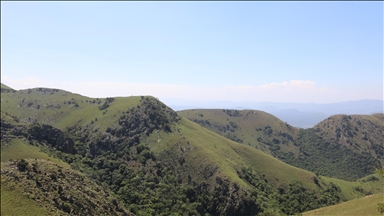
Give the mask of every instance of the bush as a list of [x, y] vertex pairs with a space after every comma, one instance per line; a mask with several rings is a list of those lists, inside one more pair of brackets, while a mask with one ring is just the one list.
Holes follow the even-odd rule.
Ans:
[[23, 172], [26, 170], [28, 163], [29, 165], [28, 161], [27, 161], [23, 159], [22, 159], [17, 163], [17, 167], [19, 171]]
[[378, 207], [377, 208], [381, 215], [382, 214], [384, 213], [384, 203], [378, 203]]

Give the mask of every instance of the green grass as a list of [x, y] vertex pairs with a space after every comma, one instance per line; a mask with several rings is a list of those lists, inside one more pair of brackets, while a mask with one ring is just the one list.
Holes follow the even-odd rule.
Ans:
[[[158, 143], [154, 143], [149, 145], [153, 151], [158, 152], [164, 151], [172, 145], [181, 145], [184, 136], [189, 145], [182, 144], [191, 149], [190, 153], [187, 155], [186, 162], [191, 168], [188, 172], [197, 174], [198, 170], [192, 170], [192, 166], [195, 168], [201, 165], [214, 164], [218, 166], [219, 170], [215, 175], [226, 176], [240, 185], [247, 187], [247, 183], [238, 177], [236, 169], [245, 166], [249, 166], [255, 168], [259, 174], [264, 175], [268, 182], [277, 187], [286, 181], [300, 181], [308, 188], [317, 188], [313, 181], [314, 173], [291, 166], [257, 149], [237, 143], [219, 135], [195, 123], [183, 118], [180, 124], [176, 127], [180, 128], [181, 135], [176, 132], [170, 134], [160, 133], [162, 140]], [[148, 140], [157, 140], [157, 135], [152, 137]]]
[[1, 215], [4, 216], [13, 216], [28, 215], [32, 216], [47, 215], [52, 215], [44, 208], [39, 206], [36, 201], [30, 199], [22, 195], [22, 193], [17, 190], [9, 188], [10, 187], [5, 186], [4, 187], [2, 183], [1, 188]]
[[[366, 195], [353, 190], [355, 189], [353, 188], [360, 187], [365, 191], [368, 193], [376, 194], [384, 192], [384, 177], [377, 174], [373, 174], [356, 181], [347, 181], [339, 179], [326, 177], [321, 175], [321, 179], [326, 182], [332, 182], [340, 187], [343, 192], [344, 197], [349, 200], [358, 198]], [[377, 181], [362, 181], [363, 179], [367, 179], [372, 176], [374, 176], [380, 180]]]
[[[41, 123], [49, 124], [57, 128], [65, 130], [65, 128], [75, 125], [83, 126], [90, 125], [94, 129], [104, 130], [109, 126], [117, 121], [120, 115], [128, 109], [139, 104], [140, 96], [130, 97], [116, 97], [107, 109], [103, 110], [99, 110], [99, 108], [104, 102], [106, 98], [91, 98], [61, 90], [46, 92], [39, 91], [39, 87], [31, 89], [5, 93], [1, 93], [1, 105], [2, 111], [6, 112], [11, 115], [16, 116], [20, 121], [29, 123], [36, 119]], [[48, 105], [52, 105], [60, 108], [49, 108]], [[77, 103], [78, 107], [74, 106], [73, 102]]]
[[[263, 131], [259, 131], [255, 129], [271, 126], [274, 134], [283, 133], [289, 134], [293, 137], [298, 134], [298, 129], [287, 125], [276, 117], [261, 111], [240, 111], [241, 117], [230, 116], [221, 110], [187, 110], [178, 113], [184, 117], [179, 124], [173, 124], [173, 133], [160, 132], [151, 134], [148, 138], [149, 146], [154, 152], [161, 153], [173, 148], [188, 148], [186, 155], [185, 175], [189, 174], [195, 178], [196, 182], [208, 181], [201, 174], [201, 170], [206, 166], [218, 166], [217, 170], [209, 180], [214, 186], [215, 176], [225, 177], [245, 188], [250, 187], [247, 183], [238, 177], [236, 169], [246, 166], [254, 167], [260, 175], [264, 175], [268, 182], [276, 187], [287, 181], [301, 181], [306, 188], [317, 188], [312, 178], [316, 175], [311, 172], [291, 166], [267, 154], [268, 148], [257, 142], [257, 138], [270, 139]], [[20, 119], [20, 122], [30, 122], [29, 117], [36, 118], [42, 123], [49, 124], [65, 131], [65, 128], [76, 125], [83, 126], [89, 125], [91, 129], [97, 129], [102, 132], [108, 127], [115, 125], [122, 114], [130, 108], [139, 104], [140, 97], [117, 97], [106, 110], [99, 110], [105, 99], [98, 100], [60, 90], [53, 92], [42, 92], [36, 89], [2, 93], [1, 106], [2, 110]], [[14, 139], [11, 145], [2, 148], [1, 154], [2, 162], [12, 159], [29, 158], [46, 159], [66, 167], [70, 167], [63, 162], [53, 158], [42, 152], [36, 147], [28, 145], [21, 140]], [[365, 196], [354, 191], [354, 187], [361, 186], [364, 190], [376, 193], [382, 192], [384, 189], [379, 190], [384, 181], [381, 177], [379, 182], [350, 182], [321, 176], [320, 183], [326, 183], [333, 182], [341, 188], [346, 198], [350, 199]], [[228, 125], [232, 122], [238, 125], [238, 130], [235, 130], [235, 135], [243, 140], [243, 144], [239, 144], [203, 127], [187, 119], [209, 120], [211, 124]], [[281, 145], [284, 150], [297, 153], [297, 148], [289, 141], [286, 145]], [[72, 104], [68, 104], [68, 101], [74, 101], [80, 106], [76, 109]], [[61, 105], [58, 109], [46, 107], [48, 105]], [[141, 144], [146, 144], [148, 140], [144, 139]], [[371, 121], [376, 121], [377, 117], [372, 117]], [[101, 103], [89, 103], [94, 100]], [[27, 103], [33, 103], [30, 107]], [[37, 105], [41, 106], [37, 110]]]
[[[231, 141], [199, 125], [184, 118], [179, 124], [174, 126], [173, 133], [168, 134], [164, 132], [154, 133], [148, 138], [149, 142], [148, 146], [155, 152], [162, 152], [174, 146], [179, 147], [187, 147], [191, 149], [190, 153], [186, 156], [186, 162], [189, 166], [187, 173], [195, 174], [200, 171], [196, 168], [202, 165], [213, 164], [218, 165], [219, 171], [214, 175], [228, 176], [233, 182], [237, 182], [240, 185], [247, 187], [247, 184], [237, 176], [236, 169], [242, 166], [249, 166], [255, 168], [259, 174], [264, 175], [268, 182], [276, 187], [287, 181], [301, 181], [306, 188], [316, 189], [317, 187], [313, 180], [316, 175], [313, 173], [287, 164], [257, 149]], [[319, 180], [322, 184], [332, 182], [341, 188], [342, 192], [346, 199], [353, 199], [361, 197], [365, 195], [354, 190], [353, 188], [360, 186], [367, 192], [376, 193], [384, 192], [384, 178], [374, 174], [380, 180], [376, 181], [369, 181], [363, 182], [362, 179], [358, 181], [347, 181], [321, 176]], [[157, 143], [158, 137], [161, 137], [161, 141]], [[147, 143], [144, 139], [142, 143]], [[187, 140], [190, 144], [185, 144]]]
[[339, 204], [318, 209], [310, 211], [303, 213], [303, 216], [326, 216], [324, 215], [331, 216], [331, 215], [338, 216], [376, 216], [383, 215], [378, 212], [377, 208], [379, 203], [384, 203], [384, 193], [370, 196], [352, 200]]
[[28, 158], [35, 159], [43, 159], [51, 161], [60, 165], [66, 168], [70, 168], [70, 166], [66, 163], [58, 159], [51, 157], [47, 154], [41, 151], [38, 147], [27, 144], [22, 140], [18, 139], [13, 139], [9, 145], [7, 146], [2, 147], [1, 152], [1, 162], [4, 162], [13, 159], [24, 159]]
[[[240, 139], [242, 144], [254, 147], [261, 150], [271, 155], [271, 151], [268, 146], [257, 140], [260, 139], [267, 142], [272, 142], [273, 138], [277, 139], [281, 142], [283, 142], [283, 138], [278, 136], [279, 134], [286, 133], [293, 137], [295, 137], [298, 133], [299, 129], [292, 127], [288, 127], [287, 124], [271, 114], [262, 111], [254, 110], [240, 110], [236, 111], [241, 115], [239, 116], [229, 115], [221, 109], [196, 109], [192, 110], [185, 110], [177, 112], [179, 115], [191, 120], [206, 121], [210, 122], [210, 126], [206, 124], [205, 127], [221, 135], [227, 137], [229, 133], [232, 136]], [[299, 152], [297, 147], [290, 141], [286, 139], [287, 143], [284, 145], [280, 145], [280, 149], [296, 154]], [[234, 132], [219, 130], [216, 125], [224, 126], [228, 126], [234, 130]], [[273, 129], [272, 136], [268, 136], [264, 133], [265, 127], [270, 127]], [[230, 126], [232, 122], [236, 124], [237, 128]]]

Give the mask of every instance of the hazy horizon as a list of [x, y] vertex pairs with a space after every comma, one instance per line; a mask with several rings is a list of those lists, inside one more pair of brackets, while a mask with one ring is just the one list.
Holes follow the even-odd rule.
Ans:
[[1, 63], [1, 82], [15, 89], [24, 89], [38, 87], [56, 88], [95, 98], [138, 95], [152, 95], [163, 101], [169, 101], [176, 98], [192, 101], [274, 102], [323, 104], [367, 99], [374, 100], [383, 100], [383, 2], [378, 2], [1, 2]]

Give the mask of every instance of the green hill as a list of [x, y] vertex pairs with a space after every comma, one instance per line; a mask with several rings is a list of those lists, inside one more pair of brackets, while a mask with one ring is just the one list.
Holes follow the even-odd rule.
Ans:
[[[94, 99], [60, 90], [39, 88], [26, 90], [2, 93], [1, 137], [2, 155], [7, 159], [25, 158], [50, 159], [52, 164], [67, 163], [73, 169], [79, 171], [117, 198], [126, 209], [134, 214], [141, 215], [223, 215], [292, 214], [333, 204], [370, 193], [382, 192], [384, 179], [380, 176], [368, 181], [352, 182], [318, 176], [311, 172], [291, 166], [253, 147], [240, 144], [230, 140], [182, 117], [158, 100], [148, 96]], [[39, 186], [23, 182], [35, 177], [32, 172], [30, 177], [25, 177], [17, 187], [22, 189], [24, 184], [36, 191]], [[276, 121], [281, 127], [281, 133], [299, 133], [296, 129]], [[287, 145], [293, 148], [294, 144], [286, 135], [282, 135], [281, 142], [288, 138]], [[68, 210], [75, 211], [76, 207], [71, 205]], [[29, 199], [26, 193], [17, 193], [23, 196]], [[54, 156], [55, 160], [47, 157]]]
[[2, 83], [1, 84], [1, 92], [11, 92], [15, 91], [15, 90], [6, 85]]
[[349, 116], [343, 115], [333, 116], [319, 123], [315, 127], [308, 129], [299, 129], [291, 126], [283, 122], [277, 118], [265, 112], [252, 110], [238, 110], [197, 109], [180, 111], [179, 110], [178, 114], [191, 120], [210, 130], [244, 145], [248, 145], [267, 153], [287, 163], [319, 174], [338, 178], [346, 180], [356, 180], [372, 173], [377, 168], [384, 164], [384, 156], [383, 158], [384, 147], [380, 144], [384, 143], [384, 137], [381, 132], [384, 131], [384, 125], [382, 114], [376, 114], [371, 116], [365, 115], [355, 115]]
[[318, 209], [306, 212], [303, 213], [303, 216], [320, 216], [327, 215], [332, 216], [330, 215], [339, 216], [359, 216], [363, 215], [376, 216], [383, 215], [378, 210], [378, 203], [383, 203], [384, 199], [384, 194], [377, 194], [375, 195], [370, 195], [362, 198], [351, 200], [347, 202]]

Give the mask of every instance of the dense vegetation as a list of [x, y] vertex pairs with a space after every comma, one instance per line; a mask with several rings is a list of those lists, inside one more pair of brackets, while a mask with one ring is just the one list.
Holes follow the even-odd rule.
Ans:
[[374, 172], [375, 168], [382, 166], [379, 160], [367, 152], [358, 153], [344, 146], [338, 145], [333, 145], [326, 141], [315, 133], [314, 129], [307, 129], [305, 130], [301, 130], [297, 138], [299, 145], [300, 155], [296, 159], [292, 154], [282, 153], [276, 153], [279, 157], [288, 163], [298, 167], [318, 173], [320, 175], [330, 176], [342, 179], [357, 179]]
[[[59, 90], [39, 88], [25, 91], [11, 91], [3, 93], [1, 119], [1, 134], [2, 158], [13, 159], [22, 159], [9, 162], [2, 162], [2, 187], [6, 193], [15, 195], [10, 188], [16, 188], [19, 195], [38, 203], [52, 214], [93, 214], [92, 211], [111, 211], [115, 214], [156, 215], [289, 215], [345, 201], [347, 193], [361, 196], [359, 191], [372, 188], [371, 183], [384, 181], [380, 176], [364, 182], [354, 182], [332, 183], [335, 179], [326, 179], [304, 170], [290, 166], [253, 148], [233, 142], [207, 130], [180, 116], [156, 98], [146, 97], [91, 99]], [[293, 140], [295, 129], [283, 123], [281, 130], [276, 130], [273, 126], [263, 125], [251, 129], [266, 135], [262, 137], [274, 153], [273, 146], [280, 145], [290, 146], [298, 143]], [[231, 133], [241, 131], [245, 126], [231, 119], [226, 126], [220, 128], [228, 134], [228, 138], [240, 142], [240, 135]], [[229, 118], [246, 118], [251, 115], [236, 111], [225, 110], [221, 112]], [[65, 187], [76, 194], [66, 194]], [[35, 158], [48, 159], [52, 162], [43, 161]], [[18, 106], [16, 113], [11, 107]], [[203, 118], [207, 115], [200, 113], [199, 117]], [[54, 197], [53, 204], [47, 201]], [[9, 172], [10, 167], [18, 171]], [[270, 121], [265, 115], [265, 123]], [[358, 190], [350, 192], [354, 186]], [[44, 152], [36, 152], [36, 148]]]
[[356, 180], [372, 173], [377, 168], [384, 164], [384, 145], [384, 137], [382, 133], [384, 127], [382, 114], [376, 114], [371, 116], [357, 115], [348, 116], [344, 115], [333, 116], [317, 124], [314, 128], [306, 129], [301, 129], [295, 128], [266, 113], [260, 111], [216, 110], [185, 110], [178, 113], [204, 127], [222, 135], [236, 142], [254, 147], [272, 155], [287, 163], [319, 174], [346, 180]]

